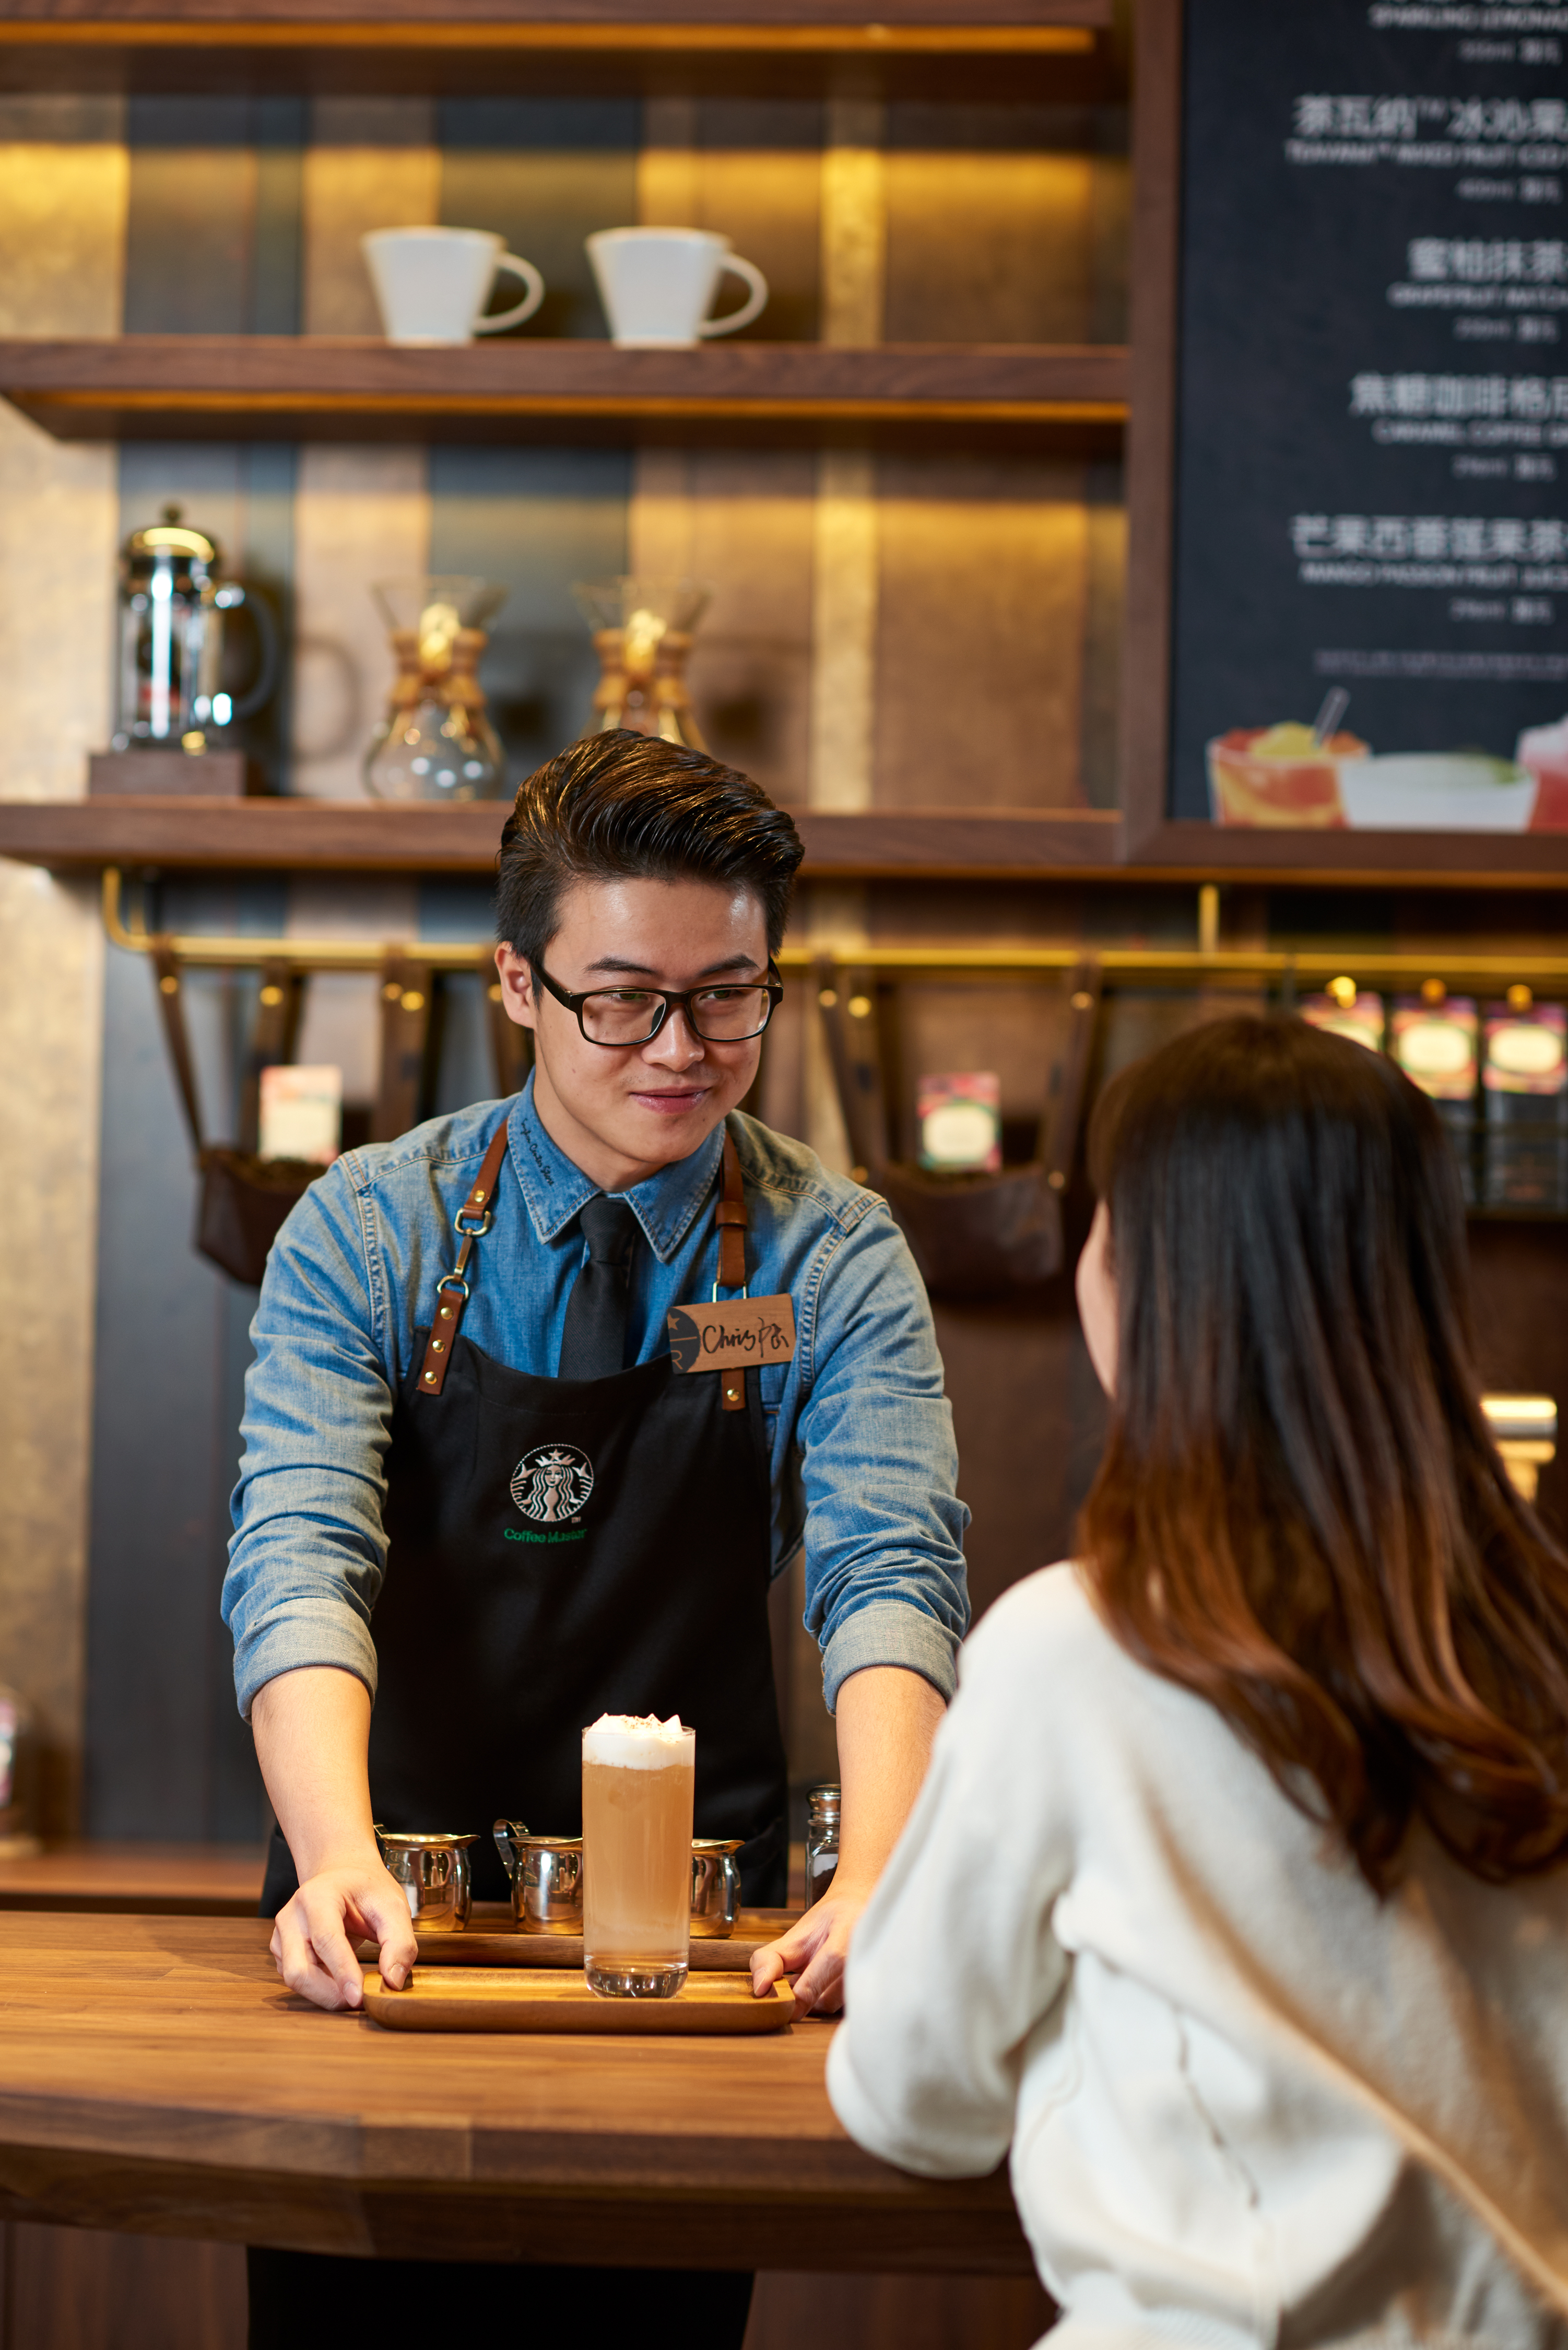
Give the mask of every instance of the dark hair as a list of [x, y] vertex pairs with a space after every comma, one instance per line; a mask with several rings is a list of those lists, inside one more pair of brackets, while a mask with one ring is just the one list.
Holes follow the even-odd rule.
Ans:
[[792, 818], [745, 775], [697, 750], [626, 730], [611, 730], [573, 743], [524, 782], [504, 829], [497, 862], [496, 918], [498, 935], [533, 963], [541, 958], [558, 928], [561, 892], [576, 879], [692, 878], [752, 888], [763, 903], [770, 956], [782, 943], [795, 873], [805, 851]]
[[1472, 1354], [1463, 1213], [1454, 1156], [1429, 1101], [1384, 1056], [1298, 1022], [1228, 1018], [1191, 1032], [1112, 1080], [1091, 1124], [1091, 1173], [1109, 1213], [1118, 1299], [1119, 1352], [1108, 1447], [1080, 1520], [1085, 1573], [1104, 1619], [1122, 1646], [1151, 1669], [1210, 1701], [1302, 1809], [1337, 1826], [1373, 1887], [1388, 1889], [1415, 1815], [1478, 1878], [1502, 1883], [1568, 1856], [1568, 1559], [1511, 1484], [1481, 1410]]

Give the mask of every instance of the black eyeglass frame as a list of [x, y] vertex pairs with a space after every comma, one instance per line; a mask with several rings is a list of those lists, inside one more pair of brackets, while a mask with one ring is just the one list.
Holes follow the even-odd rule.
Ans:
[[[583, 1008], [593, 996], [618, 993], [607, 986], [575, 993], [566, 990], [536, 962], [530, 965], [531, 972], [555, 999], [575, 1014], [584, 1039], [606, 1050], [635, 1050], [653, 1040], [667, 1024], [672, 1009], [680, 1009], [692, 1034], [701, 1041], [728, 1044], [753, 1041], [764, 1033], [783, 997], [784, 984], [770, 957], [765, 981], [711, 981], [705, 986], [681, 992], [638, 985], [636, 992], [660, 1000], [658, 1014], [647, 1035], [619, 1043], [592, 1037], [587, 1030]], [[761, 1027], [743, 1037], [711, 1037], [697, 1026], [691, 1009], [692, 998], [725, 985], [763, 990], [768, 997], [768, 1010]]]

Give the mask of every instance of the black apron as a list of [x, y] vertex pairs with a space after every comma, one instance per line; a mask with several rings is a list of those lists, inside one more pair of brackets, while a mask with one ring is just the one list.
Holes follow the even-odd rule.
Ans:
[[[772, 1506], [767, 1448], [756, 1372], [745, 1373], [743, 1407], [737, 1408], [737, 1373], [677, 1373], [668, 1355], [600, 1380], [556, 1380], [512, 1370], [462, 1336], [459, 1292], [437, 1290], [455, 1335], [435, 1342], [421, 1330], [392, 1419], [384, 1520], [389, 1555], [372, 1622], [379, 1677], [369, 1748], [373, 1817], [391, 1830], [472, 1833], [473, 1898], [504, 1900], [509, 1889], [488, 1832], [499, 1814], [551, 1835], [580, 1833], [580, 1731], [604, 1711], [679, 1716], [696, 1731], [695, 1834], [740, 1838], [742, 1898], [749, 1906], [782, 1906], [787, 1895], [786, 1770], [774, 1690], [767, 1607]], [[740, 1169], [727, 1135], [720, 1219], [725, 1243], [740, 1254]], [[296, 1887], [286, 1849], [276, 1837], [262, 1907], [273, 1916]], [[516, 1189], [491, 1177], [510, 1217], [525, 1212]], [[478, 1269], [469, 1243], [459, 1268], [471, 1285]]]

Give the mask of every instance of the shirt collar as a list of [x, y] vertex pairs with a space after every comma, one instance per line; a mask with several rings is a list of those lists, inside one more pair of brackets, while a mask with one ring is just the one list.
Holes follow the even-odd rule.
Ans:
[[[600, 1190], [548, 1136], [535, 1107], [532, 1073], [509, 1114], [509, 1158], [537, 1238], [544, 1243], [556, 1239]], [[651, 1250], [661, 1263], [670, 1262], [713, 1188], [724, 1142], [722, 1125], [690, 1156], [668, 1166], [620, 1195], [629, 1202]]]

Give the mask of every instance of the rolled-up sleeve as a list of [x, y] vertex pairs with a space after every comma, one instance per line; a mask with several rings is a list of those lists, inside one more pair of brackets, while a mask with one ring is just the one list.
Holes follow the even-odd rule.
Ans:
[[246, 1719], [258, 1689], [278, 1674], [309, 1666], [334, 1666], [353, 1673], [375, 1694], [376, 1656], [369, 1622], [387, 1562], [382, 1511], [392, 1399], [381, 1350], [359, 1208], [347, 1163], [340, 1161], [310, 1188], [290, 1213], [272, 1250], [251, 1332], [255, 1357], [246, 1378], [241, 1472], [231, 1503], [234, 1527], [223, 1598], [223, 1616], [234, 1637], [236, 1698]]
[[806, 1623], [823, 1648], [825, 1699], [831, 1711], [844, 1679], [867, 1667], [892, 1666], [914, 1670], [950, 1699], [956, 1682], [955, 1652], [970, 1621], [962, 1544], [969, 1513], [956, 1495], [957, 1451], [929, 1303], [903, 1236], [880, 1201], [827, 1244], [810, 1326], [810, 1388], [796, 1427], [805, 1501]]

